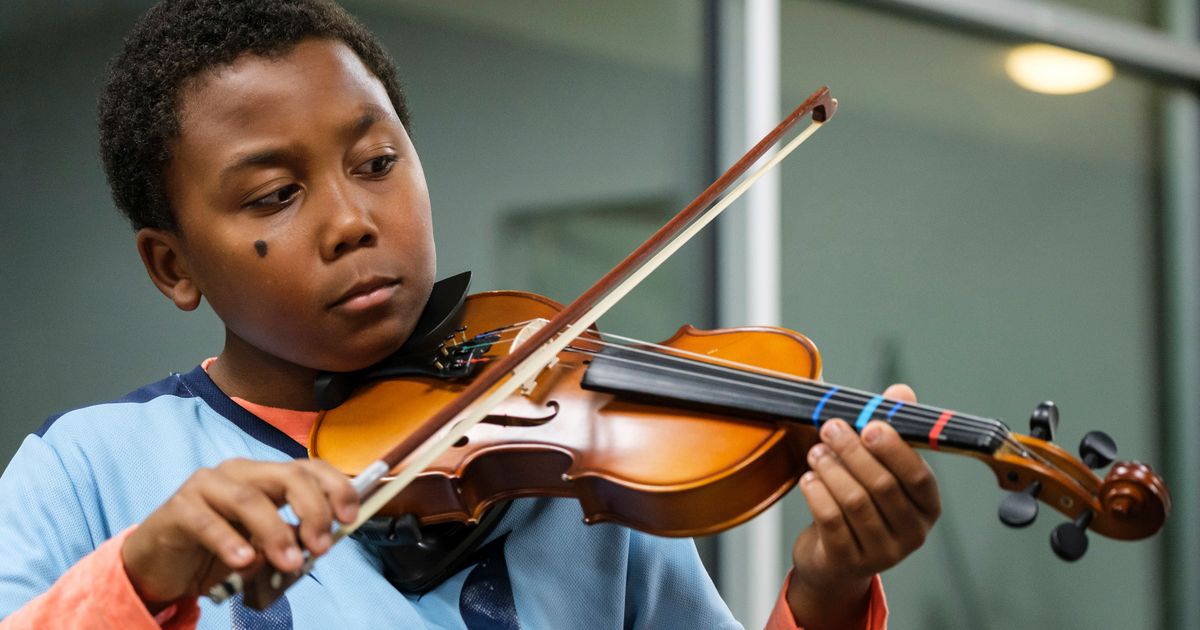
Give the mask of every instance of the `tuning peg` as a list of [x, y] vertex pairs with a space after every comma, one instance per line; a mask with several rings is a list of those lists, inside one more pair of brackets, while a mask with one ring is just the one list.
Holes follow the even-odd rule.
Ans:
[[1034, 521], [1038, 513], [1038, 504], [1036, 497], [1041, 488], [1041, 481], [1035, 481], [1024, 490], [1010, 493], [1001, 501], [998, 512], [999, 519], [1006, 525], [1016, 528], [1026, 527]]
[[1051, 401], [1046, 401], [1037, 405], [1030, 418], [1030, 432], [1032, 436], [1045, 441], [1054, 441], [1059, 421], [1059, 414], [1057, 406]]
[[1110, 464], [1115, 458], [1117, 454], [1117, 448], [1113, 439], [1107, 434], [1101, 431], [1089, 431], [1082, 439], [1079, 446], [1079, 450], [1083, 463], [1092, 469], [1102, 468]]
[[1064, 560], [1073, 562], [1082, 557], [1088, 548], [1088, 541], [1086, 530], [1094, 515], [1091, 510], [1086, 510], [1072, 522], [1063, 523], [1051, 531], [1050, 540], [1052, 548], [1057, 555]]

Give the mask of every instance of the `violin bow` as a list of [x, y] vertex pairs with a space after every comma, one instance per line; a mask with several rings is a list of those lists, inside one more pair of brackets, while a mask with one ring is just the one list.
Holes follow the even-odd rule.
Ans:
[[[333, 539], [335, 543], [350, 535], [408, 486], [422, 472], [496, 407], [545, 369], [560, 352], [767, 173], [785, 159], [836, 113], [837, 103], [826, 86], [812, 94], [697, 197], [603, 277], [518, 346], [473, 380], [452, 402], [440, 410], [389, 451], [350, 480], [362, 501], [356, 521], [338, 528]], [[246, 578], [235, 572], [210, 589], [209, 596], [217, 604], [241, 592], [247, 605], [263, 611], [311, 568], [315, 559], [307, 550], [301, 570], [285, 573], [273, 569]], [[811, 115], [811, 123], [753, 171], [749, 170], [800, 121]], [[409, 463], [394, 478], [384, 481], [385, 475], [405, 461]]]

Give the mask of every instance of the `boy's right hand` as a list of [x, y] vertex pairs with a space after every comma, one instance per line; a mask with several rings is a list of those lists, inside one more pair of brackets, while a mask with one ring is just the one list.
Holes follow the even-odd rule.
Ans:
[[303, 561], [295, 529], [279, 516], [278, 506], [288, 503], [299, 520], [299, 543], [317, 557], [330, 549], [332, 518], [344, 524], [354, 521], [358, 511], [358, 498], [347, 477], [321, 460], [299, 460], [283, 463], [235, 459], [195, 472], [176, 493], [147, 518], [124, 542], [121, 555], [130, 581], [150, 612], [156, 612], [178, 599], [202, 595], [233, 571], [257, 570], [265, 561], [283, 572], [299, 569]]

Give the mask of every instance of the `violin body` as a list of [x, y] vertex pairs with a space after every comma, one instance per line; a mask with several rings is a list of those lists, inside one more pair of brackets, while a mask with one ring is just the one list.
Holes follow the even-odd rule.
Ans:
[[[717, 411], [686, 411], [583, 388], [583, 376], [594, 356], [594, 343], [586, 336], [560, 355], [528, 391], [510, 398], [423, 473], [385, 508], [385, 515], [414, 514], [424, 525], [451, 521], [474, 522], [494, 503], [525, 496], [559, 496], [579, 499], [586, 523], [613, 521], [661, 536], [696, 536], [722, 531], [754, 517], [789, 491], [807, 467], [804, 454], [818, 438], [812, 427], [781, 423]], [[312, 431], [309, 454], [322, 458], [346, 474], [355, 475], [376, 458], [380, 444], [394, 443], [462, 390], [462, 381], [420, 377], [376, 382], [321, 416]], [[709, 331], [684, 326], [671, 339], [655, 345], [809, 379], [820, 378], [820, 358], [814, 343], [796, 332], [767, 327]], [[562, 306], [542, 296], [515, 291], [500, 291], [469, 296], [463, 307], [461, 324], [471, 333], [507, 328], [512, 322], [551, 318]], [[508, 345], [495, 345], [487, 354], [506, 353]]]

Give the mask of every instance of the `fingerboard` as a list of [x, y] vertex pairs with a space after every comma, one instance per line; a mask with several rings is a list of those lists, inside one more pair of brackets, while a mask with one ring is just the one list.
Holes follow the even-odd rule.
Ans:
[[890, 423], [906, 441], [935, 449], [950, 448], [993, 454], [1002, 445], [1009, 429], [999, 420], [980, 417], [913, 403], [893, 400], [869, 393], [813, 381], [772, 376], [677, 356], [649, 353], [634, 348], [608, 347], [594, 356], [582, 379], [583, 389], [613, 394], [622, 398], [695, 410], [721, 412], [749, 418], [802, 423], [817, 427], [834, 418], [841, 418], [861, 433], [869, 421], [878, 420]]

